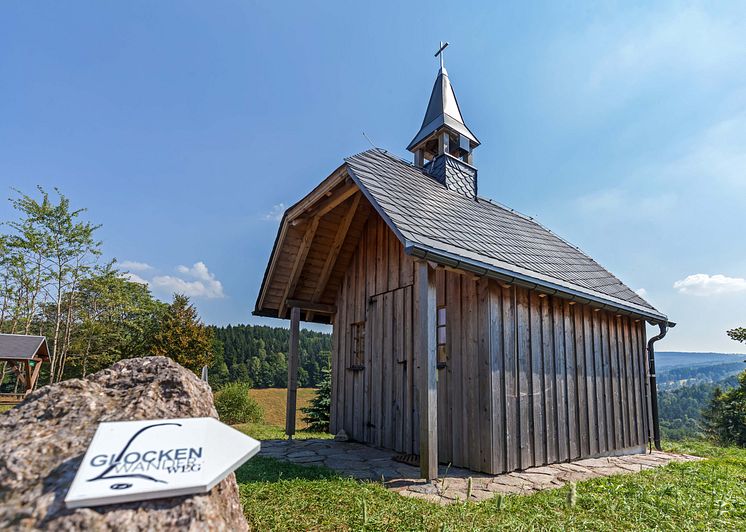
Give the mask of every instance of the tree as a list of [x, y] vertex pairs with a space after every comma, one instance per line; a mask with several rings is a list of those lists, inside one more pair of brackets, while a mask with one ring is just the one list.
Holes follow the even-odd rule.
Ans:
[[[738, 376], [739, 386], [724, 391], [719, 387], [715, 389], [709, 405], [702, 413], [707, 433], [722, 445], [735, 444], [741, 446], [746, 446], [746, 370]], [[746, 328], [741, 327], [732, 329], [727, 331], [728, 336], [735, 341], [746, 342]]]
[[11, 232], [0, 237], [0, 296], [2, 300], [0, 315], [0, 329], [7, 332], [29, 334], [43, 334], [47, 336], [50, 349], [50, 364], [45, 366], [50, 382], [62, 380], [74, 326], [75, 300], [80, 283], [88, 274], [100, 255], [100, 243], [94, 239], [94, 233], [99, 227], [81, 219], [85, 209], [73, 209], [69, 199], [56, 189], [57, 199], [53, 199], [43, 188], [37, 187], [39, 194], [38, 198], [16, 191], [17, 196], [11, 199], [11, 204], [18, 214], [17, 218], [4, 224]]
[[311, 401], [310, 405], [301, 409], [304, 414], [304, 420], [312, 430], [323, 432], [328, 432], [330, 428], [331, 387], [331, 372], [329, 368], [322, 369], [322, 379], [313, 399]]
[[[290, 331], [286, 328], [245, 325], [229, 325], [224, 327], [209, 327], [224, 346], [224, 361], [228, 369], [231, 381], [249, 382], [254, 388], [277, 387], [285, 387], [287, 383], [287, 353]], [[300, 333], [299, 366], [298, 375], [300, 387], [317, 387], [322, 379], [322, 369], [330, 366], [331, 336], [327, 333], [303, 329]]]
[[202, 367], [211, 365], [213, 358], [213, 350], [212, 333], [200, 320], [196, 310], [187, 297], [180, 294], [175, 294], [172, 302], [164, 314], [153, 339], [151, 350], [152, 355], [167, 356], [199, 375]]
[[708, 407], [703, 411], [703, 415], [706, 431], [714, 440], [723, 445], [733, 444], [746, 447], [746, 371], [739, 375], [739, 386], [723, 391], [719, 387], [715, 389], [713, 396]]
[[746, 328], [742, 327], [738, 327], [740, 328], [735, 328], [727, 331], [728, 336], [732, 339], [739, 342], [746, 342]]
[[213, 354], [213, 361], [208, 370], [208, 381], [213, 390], [219, 389], [229, 382], [230, 376], [227, 365], [224, 358], [224, 348], [222, 343], [217, 337], [213, 336], [212, 340]]
[[110, 264], [81, 280], [72, 321], [76, 325], [70, 341], [70, 376], [83, 376], [104, 368], [121, 359], [143, 356], [150, 352], [154, 335], [168, 305], [153, 298], [145, 284], [129, 281]]

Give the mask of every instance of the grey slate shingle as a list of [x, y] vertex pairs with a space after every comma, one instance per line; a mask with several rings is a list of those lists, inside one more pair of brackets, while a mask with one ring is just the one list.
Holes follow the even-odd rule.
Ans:
[[533, 272], [539, 278], [547, 278], [568, 284], [583, 292], [589, 291], [647, 309], [659, 315], [656, 309], [587, 255], [532, 219], [482, 198], [476, 201], [448, 189], [411, 164], [380, 150], [373, 149], [345, 159], [352, 174], [369, 193], [405, 239], [414, 243], [447, 250], [455, 248], [466, 257], [478, 256], [485, 263], [498, 261], [511, 265], [518, 271]]
[[0, 358], [11, 360], [26, 360], [32, 358], [38, 354], [47, 358], [48, 352], [45, 336], [18, 335], [14, 334], [0, 334]]

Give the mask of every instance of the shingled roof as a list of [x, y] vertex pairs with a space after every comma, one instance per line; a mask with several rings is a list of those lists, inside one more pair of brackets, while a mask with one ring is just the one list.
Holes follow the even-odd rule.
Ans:
[[0, 334], [0, 360], [29, 360], [37, 357], [48, 358], [49, 354], [45, 336], [38, 336], [11, 334]]
[[632, 312], [656, 321], [668, 319], [607, 270], [579, 249], [530, 218], [483, 198], [472, 199], [448, 189], [414, 165], [377, 149], [372, 149], [345, 159], [348, 172], [374, 207], [404, 244], [407, 253], [440, 263], [525, 283], [549, 292], [557, 292], [598, 304]]

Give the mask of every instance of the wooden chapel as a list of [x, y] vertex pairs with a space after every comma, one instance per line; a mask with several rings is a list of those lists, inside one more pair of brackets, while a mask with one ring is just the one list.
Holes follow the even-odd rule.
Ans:
[[[587, 457], [642, 452], [652, 439], [658, 440], [652, 343], [672, 325], [666, 317], [589, 256], [531, 218], [481, 196], [472, 152], [481, 144], [465, 123], [446, 70], [441, 64], [420, 129], [407, 148], [414, 156], [413, 164], [377, 148], [350, 157], [283, 215], [253, 314], [290, 319], [287, 435], [294, 434], [300, 321], [333, 325], [331, 433], [344, 430], [350, 439], [398, 452], [418, 455], [423, 478], [437, 478], [438, 462], [494, 474]], [[645, 322], [659, 326], [662, 333], [647, 343]]]

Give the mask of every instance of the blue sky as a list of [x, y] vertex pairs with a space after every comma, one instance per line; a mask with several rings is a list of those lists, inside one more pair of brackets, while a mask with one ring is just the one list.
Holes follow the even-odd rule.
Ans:
[[[165, 299], [174, 288], [190, 293], [207, 323], [281, 322], [250, 317], [283, 206], [294, 203], [339, 165], [343, 157], [369, 148], [363, 131], [378, 145], [399, 155], [419, 127], [438, 66], [433, 56], [440, 40], [450, 41], [445, 61], [466, 121], [483, 143], [475, 153], [481, 193], [534, 217], [583, 249], [679, 323], [659, 347], [670, 350], [746, 352], [724, 335], [727, 328], [746, 324], [746, 209], [746, 4], [709, 2], [532, 3], [298, 2], [209, 1], [29, 2], [8, 0], [0, 4], [0, 190], [58, 186], [98, 224], [107, 255], [128, 263], [131, 272], [150, 282], [155, 294]], [[0, 202], [0, 219], [12, 216], [8, 205]]]

